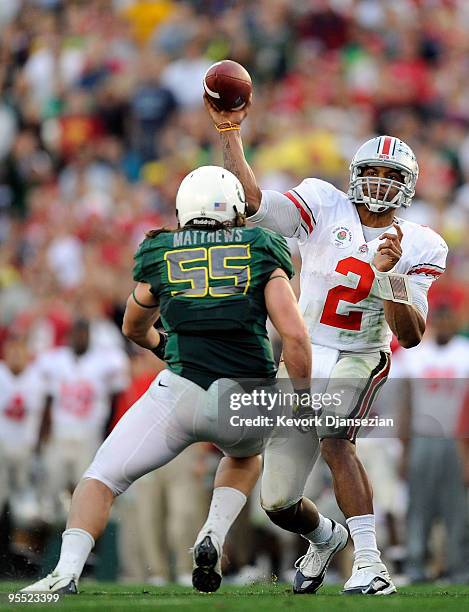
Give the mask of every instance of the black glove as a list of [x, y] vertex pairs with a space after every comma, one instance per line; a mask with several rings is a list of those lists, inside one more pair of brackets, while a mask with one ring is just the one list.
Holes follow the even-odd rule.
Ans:
[[156, 348], [150, 349], [153, 354], [159, 358], [159, 359], [164, 360], [165, 352], [166, 347], [168, 339], [168, 333], [163, 330], [157, 330], [159, 334], [160, 341]]

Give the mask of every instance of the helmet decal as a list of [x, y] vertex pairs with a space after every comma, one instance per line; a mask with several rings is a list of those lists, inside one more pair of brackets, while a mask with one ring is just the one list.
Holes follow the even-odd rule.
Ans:
[[394, 155], [396, 144], [397, 139], [388, 136], [384, 136], [379, 139], [377, 152], [379, 156], [387, 159], [390, 155]]

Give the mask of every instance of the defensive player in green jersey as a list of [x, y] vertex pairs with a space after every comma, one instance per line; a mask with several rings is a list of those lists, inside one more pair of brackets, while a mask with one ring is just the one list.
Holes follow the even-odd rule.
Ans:
[[165, 361], [171, 371], [192, 381], [206, 389], [218, 378], [274, 378], [276, 370], [266, 329], [266, 311], [264, 288], [273, 271], [279, 267], [290, 277], [293, 272], [290, 254], [285, 240], [279, 235], [264, 229], [242, 227], [212, 231], [189, 228], [185, 227], [177, 232], [156, 232], [143, 242], [136, 256], [134, 280], [150, 284], [152, 295], [159, 298], [161, 322], [168, 333], [168, 341], [165, 350]]
[[[141, 476], [165, 464], [194, 442], [205, 441], [215, 443], [225, 455], [218, 467], [209, 515], [198, 536], [193, 551], [193, 585], [201, 591], [215, 591], [221, 583], [221, 555], [225, 536], [244, 505], [260, 473], [262, 451], [267, 440], [263, 434], [256, 437], [242, 429], [220, 426], [220, 388], [242, 389], [234, 379], [275, 380], [276, 370], [266, 329], [267, 314], [283, 340], [283, 355], [290, 377], [304, 387], [310, 383], [311, 351], [307, 331], [288, 280], [294, 272], [285, 239], [267, 230], [244, 228], [245, 197], [242, 186], [233, 174], [219, 167], [202, 167], [189, 174], [181, 184], [175, 201], [180, 228], [175, 231], [162, 230], [150, 232], [137, 251], [134, 275], [137, 285], [128, 300], [122, 329], [126, 336], [167, 362], [167, 368], [157, 376], [147, 392], [127, 412], [101, 447], [74, 493], [58, 564], [53, 573], [23, 590], [76, 593], [79, 578], [89, 553], [106, 526], [113, 500]], [[160, 315], [164, 330], [157, 330], [154, 325]]]

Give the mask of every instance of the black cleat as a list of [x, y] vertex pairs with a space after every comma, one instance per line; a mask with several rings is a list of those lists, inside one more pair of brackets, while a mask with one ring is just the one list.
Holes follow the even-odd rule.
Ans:
[[198, 591], [207, 593], [217, 591], [220, 586], [222, 578], [221, 569], [220, 555], [212, 541], [211, 536], [207, 535], [193, 548], [193, 561], [192, 584]]

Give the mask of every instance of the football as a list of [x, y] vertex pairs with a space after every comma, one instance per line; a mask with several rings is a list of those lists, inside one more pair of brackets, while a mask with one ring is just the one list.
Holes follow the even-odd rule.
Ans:
[[244, 67], [235, 61], [229, 60], [223, 60], [212, 65], [206, 72], [203, 83], [204, 89], [206, 93], [219, 110], [232, 111], [241, 110], [245, 105], [249, 99], [252, 89], [252, 83], [250, 75]]

